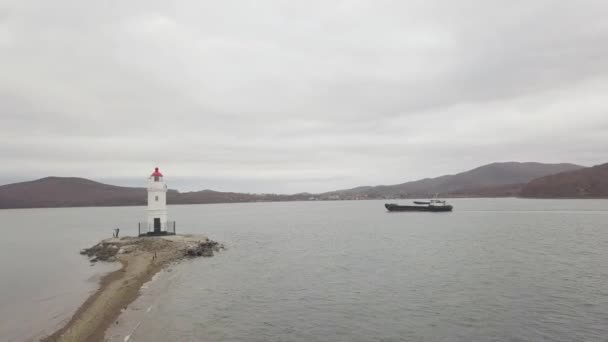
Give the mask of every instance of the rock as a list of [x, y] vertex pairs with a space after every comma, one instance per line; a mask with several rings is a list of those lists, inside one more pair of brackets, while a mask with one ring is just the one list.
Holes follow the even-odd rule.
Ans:
[[117, 254], [127, 254], [132, 252], [137, 249], [137, 246], [135, 245], [126, 245], [122, 247], [117, 249]]
[[210, 257], [214, 255], [214, 251], [219, 251], [221, 246], [217, 242], [207, 239], [203, 241], [199, 241], [196, 245], [189, 245], [186, 249], [186, 256], [197, 256]]
[[198, 252], [198, 250], [197, 246], [193, 245], [191, 245], [186, 248], [186, 255], [191, 256], [196, 256]]
[[93, 257], [95, 261], [106, 261], [111, 258], [115, 256], [119, 248], [116, 248], [110, 244], [104, 243], [100, 243], [90, 248], [81, 250], [80, 253], [89, 257]]
[[195, 257], [212, 257], [214, 253], [224, 249], [224, 246], [203, 236], [187, 235], [185, 236], [170, 236], [159, 238], [136, 238], [126, 237], [120, 240], [116, 239], [107, 239], [89, 248], [81, 250], [80, 253], [89, 257], [91, 262], [104, 261], [117, 261], [117, 255], [142, 252], [151, 253], [154, 255], [153, 260], [155, 260], [157, 251], [161, 252], [166, 250], [173, 251], [182, 251], [182, 256]]

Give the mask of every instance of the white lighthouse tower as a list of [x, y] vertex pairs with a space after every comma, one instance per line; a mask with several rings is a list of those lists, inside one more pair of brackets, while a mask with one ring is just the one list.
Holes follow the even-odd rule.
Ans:
[[[159, 170], [157, 166], [149, 178], [147, 190], [148, 194], [147, 219], [147, 235], [156, 235], [175, 234], [175, 223], [167, 221], [167, 207], [166, 202], [167, 186], [164, 181], [162, 173]], [[142, 230], [140, 225], [140, 234], [144, 233]]]

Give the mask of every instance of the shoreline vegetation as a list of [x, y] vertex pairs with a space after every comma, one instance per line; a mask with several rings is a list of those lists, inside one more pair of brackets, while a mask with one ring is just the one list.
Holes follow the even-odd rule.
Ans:
[[81, 254], [88, 256], [92, 263], [102, 261], [122, 263], [122, 268], [101, 277], [98, 290], [88, 297], [64, 326], [52, 334], [41, 339], [42, 342], [77, 341], [103, 341], [105, 333], [109, 326], [115, 322], [123, 310], [139, 296], [139, 291], [143, 284], [149, 281], [155, 274], [168, 265], [185, 258], [198, 256], [209, 257], [218, 251], [223, 250], [224, 246], [201, 235], [171, 235], [155, 237], [128, 237], [105, 239], [90, 248], [82, 250]]

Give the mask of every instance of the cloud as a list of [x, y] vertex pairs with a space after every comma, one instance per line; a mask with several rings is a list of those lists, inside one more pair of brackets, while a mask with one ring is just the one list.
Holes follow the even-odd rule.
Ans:
[[392, 183], [462, 171], [489, 162], [510, 160], [596, 164], [608, 161], [608, 117], [605, 96], [608, 85], [608, 25], [602, 16], [608, 8], [604, 2], [500, 1], [309, 1], [225, 2], [197, 1], [132, 1], [76, 2], [61, 0], [52, 2], [22, 1], [0, 5], [0, 150], [4, 163], [0, 176], [5, 182], [54, 175], [75, 175], [135, 185], [157, 164], [184, 190], [211, 188], [236, 191], [276, 192], [323, 191], [366, 184]]

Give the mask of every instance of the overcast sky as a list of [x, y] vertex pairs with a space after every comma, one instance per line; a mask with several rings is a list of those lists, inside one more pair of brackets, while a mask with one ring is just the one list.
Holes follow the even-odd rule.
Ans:
[[52, 175], [85, 177], [117, 184], [142, 186], [155, 165], [163, 171], [170, 187], [182, 190], [208, 189], [250, 192], [319, 192], [362, 185], [389, 184], [465, 170], [494, 161], [571, 162], [590, 165], [608, 162], [608, 1], [446, 1], [226, 1], [136, 1], [0, 0], [0, 184]]

